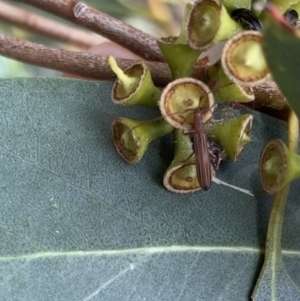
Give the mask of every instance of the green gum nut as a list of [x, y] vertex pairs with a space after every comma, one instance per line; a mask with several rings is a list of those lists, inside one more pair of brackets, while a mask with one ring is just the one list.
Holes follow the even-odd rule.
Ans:
[[243, 86], [255, 86], [264, 82], [269, 78], [269, 73], [263, 53], [262, 48], [262, 34], [256, 31], [245, 31], [236, 35], [227, 42], [224, 47], [221, 59], [223, 70], [229, 79]]
[[[174, 158], [171, 164], [166, 171], [164, 176], [163, 183], [167, 190], [176, 193], [187, 193], [196, 191], [201, 189], [197, 176], [195, 164], [195, 158], [193, 154], [192, 142], [189, 135], [185, 135], [179, 130], [175, 130], [173, 136], [174, 134], [174, 143], [175, 147], [174, 154]], [[215, 173], [215, 171], [211, 165], [213, 176]]]
[[239, 102], [243, 103], [250, 102], [254, 100], [254, 93], [251, 87], [245, 87], [233, 82], [228, 77], [224, 72], [220, 61], [219, 61], [212, 65], [207, 68], [207, 73], [209, 77], [212, 81], [217, 83], [217, 86], [213, 93], [216, 101], [218, 103], [235, 102]]
[[260, 172], [261, 182], [264, 189], [267, 193], [272, 194], [276, 193], [280, 190], [286, 185], [292, 181], [300, 177], [300, 156], [288, 149], [282, 141], [278, 139], [274, 139], [267, 144], [264, 148], [261, 154], [260, 161]]
[[189, 2], [185, 8], [184, 16], [179, 37], [173, 37], [163, 38], [157, 41], [157, 43], [167, 62], [169, 66], [173, 80], [181, 77], [185, 77], [190, 75], [193, 67], [199, 56], [201, 51], [193, 49], [188, 45], [185, 38], [184, 31], [186, 24], [186, 19], [189, 12], [192, 6]]
[[189, 45], [194, 49], [205, 50], [211, 47], [219, 42], [227, 39], [234, 34], [243, 30], [229, 15], [226, 9], [222, 4], [220, 0], [199, 0], [194, 2], [193, 6], [189, 14], [187, 19], [186, 34], [186, 38]]
[[178, 79], [168, 84], [163, 91], [159, 103], [159, 107], [162, 115], [165, 119], [168, 122], [175, 128], [184, 130], [193, 129], [194, 110], [198, 108], [202, 108], [202, 117], [203, 123], [207, 122], [212, 116], [214, 100], [213, 94], [207, 85], [200, 81], [192, 78], [185, 78], [181, 79]]
[[252, 142], [251, 138], [248, 135], [252, 127], [253, 116], [249, 114], [245, 114], [229, 120], [214, 122], [210, 127], [206, 129], [208, 136], [221, 145], [225, 152], [228, 158], [235, 161], [240, 154], [246, 144]]
[[116, 104], [121, 105], [140, 105], [152, 108], [157, 108], [158, 107], [157, 103], [160, 97], [161, 93], [159, 89], [154, 86], [149, 69], [144, 62], [139, 63], [135, 64], [128, 68], [124, 71], [120, 68], [118, 66], [115, 59], [111, 55], [108, 58], [108, 63], [113, 71], [117, 76], [117, 78], [113, 86], [111, 94], [112, 101]]
[[147, 121], [142, 121], [134, 120], [127, 118], [121, 117], [114, 120], [111, 127], [112, 131], [113, 140], [117, 151], [126, 162], [131, 164], [135, 164], [139, 162], [142, 158], [150, 142], [156, 139], [172, 132], [174, 128], [163, 119], [155, 119]]
[[177, 37], [170, 37], [168, 38], [163, 38], [157, 42], [157, 43], [167, 62], [171, 71], [172, 79], [175, 79], [188, 76], [190, 75], [194, 65], [198, 58], [201, 52], [197, 50], [192, 49], [189, 45], [176, 43]]

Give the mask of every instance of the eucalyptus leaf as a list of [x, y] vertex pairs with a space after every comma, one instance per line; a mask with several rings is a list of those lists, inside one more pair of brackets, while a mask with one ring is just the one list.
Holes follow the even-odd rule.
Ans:
[[[209, 191], [183, 195], [170, 193], [162, 185], [163, 174], [172, 159], [172, 140], [168, 137], [153, 142], [142, 161], [135, 166], [127, 165], [115, 151], [110, 132], [110, 126], [113, 119], [120, 116], [135, 118], [150, 118], [157, 114], [154, 110], [130, 107], [115, 106], [110, 99], [111, 83], [60, 79], [35, 78], [31, 79], [0, 79], [0, 127], [1, 131], [0, 148], [0, 300], [44, 301], [65, 300], [123, 300], [220, 300], [249, 300], [254, 285], [262, 265], [264, 244], [272, 198], [264, 193], [260, 185], [257, 165], [262, 147], [273, 138], [285, 138], [286, 128], [284, 123], [260, 114], [255, 114], [252, 133], [253, 143], [247, 146], [237, 162], [226, 162], [217, 173], [218, 178], [229, 183], [253, 191], [255, 198], [227, 187], [214, 184]], [[276, 288], [286, 300], [300, 300], [299, 288], [300, 284], [300, 215], [299, 202], [300, 184], [297, 180], [292, 186], [283, 229], [283, 268], [280, 272], [281, 280]], [[233, 114], [246, 113], [246, 110], [232, 109]]]
[[300, 87], [299, 83], [300, 73], [300, 38], [284, 27], [273, 19], [269, 17], [266, 22], [264, 29], [264, 40], [263, 49], [268, 66], [273, 78], [276, 82], [282, 92], [286, 97], [288, 102], [299, 118], [300, 116]]

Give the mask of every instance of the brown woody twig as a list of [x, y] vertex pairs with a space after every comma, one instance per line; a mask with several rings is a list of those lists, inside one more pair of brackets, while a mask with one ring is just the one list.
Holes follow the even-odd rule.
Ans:
[[127, 24], [112, 17], [75, 0], [14, 0], [28, 4], [54, 14], [79, 25], [88, 28], [127, 49], [148, 61], [165, 61], [157, 45], [155, 38]]
[[90, 48], [103, 42], [103, 38], [96, 35], [79, 30], [59, 23], [37, 15], [11, 5], [1, 2], [0, 3], [0, 20], [6, 22], [35, 33], [45, 35], [50, 37], [61, 41], [70, 43], [77, 46], [85, 49]]
[[278, 110], [288, 109], [288, 105], [286, 100], [282, 93], [279, 89], [277, 85], [274, 81], [268, 81], [263, 84], [256, 86], [253, 88], [257, 104], [268, 107]]
[[[107, 80], [114, 80], [116, 77], [107, 63], [107, 57], [97, 55], [85, 52], [74, 52], [58, 49], [13, 38], [6, 35], [0, 34], [0, 55], [2, 55], [19, 61], [38, 66], [78, 75], [89, 78]], [[146, 62], [151, 71], [154, 83], [159, 86], [164, 86], [171, 81], [171, 75], [168, 67], [166, 63], [152, 62]], [[119, 65], [123, 70], [133, 65], [137, 61], [121, 59], [116, 59]], [[204, 68], [198, 68], [197, 73], [203, 73]]]

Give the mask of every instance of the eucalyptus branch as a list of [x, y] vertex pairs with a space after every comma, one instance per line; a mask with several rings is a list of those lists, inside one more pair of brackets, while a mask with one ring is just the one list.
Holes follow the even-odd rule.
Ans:
[[279, 110], [287, 109], [289, 108], [286, 100], [282, 93], [279, 89], [277, 85], [274, 81], [268, 81], [263, 84], [253, 87], [254, 92], [255, 96], [255, 101], [260, 105], [273, 108]]
[[[6, 35], [0, 34], [0, 54], [7, 57], [30, 64], [38, 66], [78, 75], [89, 78], [107, 80], [114, 80], [116, 77], [107, 63], [107, 57], [84, 52], [74, 52], [58, 49], [13, 38]], [[168, 67], [166, 63], [152, 62], [147, 62], [151, 72], [154, 83], [159, 86], [164, 86], [171, 81], [171, 75]], [[137, 61], [121, 59], [117, 59], [117, 63], [122, 69], [126, 69], [135, 63]], [[205, 76], [205, 67], [195, 69], [195, 76]]]
[[97, 45], [103, 41], [103, 38], [74, 28], [70, 26], [65, 25], [37, 15], [11, 5], [1, 2], [0, 3], [0, 20], [11, 24], [34, 33], [45, 35], [52, 38], [75, 45], [82, 48], [89, 48], [93, 46]]
[[79, 25], [88, 28], [127, 49], [146, 60], [153, 61], [165, 61], [156, 43], [156, 39], [153, 37], [131, 26], [106, 14], [75, 0], [14, 0], [16, 1], [25, 3], [54, 14]]

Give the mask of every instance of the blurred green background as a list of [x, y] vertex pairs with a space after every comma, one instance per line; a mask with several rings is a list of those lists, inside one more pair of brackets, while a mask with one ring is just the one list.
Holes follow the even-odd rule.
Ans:
[[[185, 0], [96, 0], [84, 0], [85, 3], [121, 20], [158, 38], [162, 36], [176, 35], [179, 31]], [[28, 65], [0, 56], [0, 77], [19, 77], [42, 76], [61, 76], [60, 72]], [[84, 50], [52, 39], [47, 37], [31, 33], [15, 26], [0, 21], [0, 30], [1, 32], [23, 40], [31, 41], [36, 43], [48, 45], [59, 48], [76, 51], [84, 51]], [[1, 1], [19, 8], [23, 8], [29, 11], [71, 26], [76, 27], [75, 25], [54, 16], [15, 1]]]

